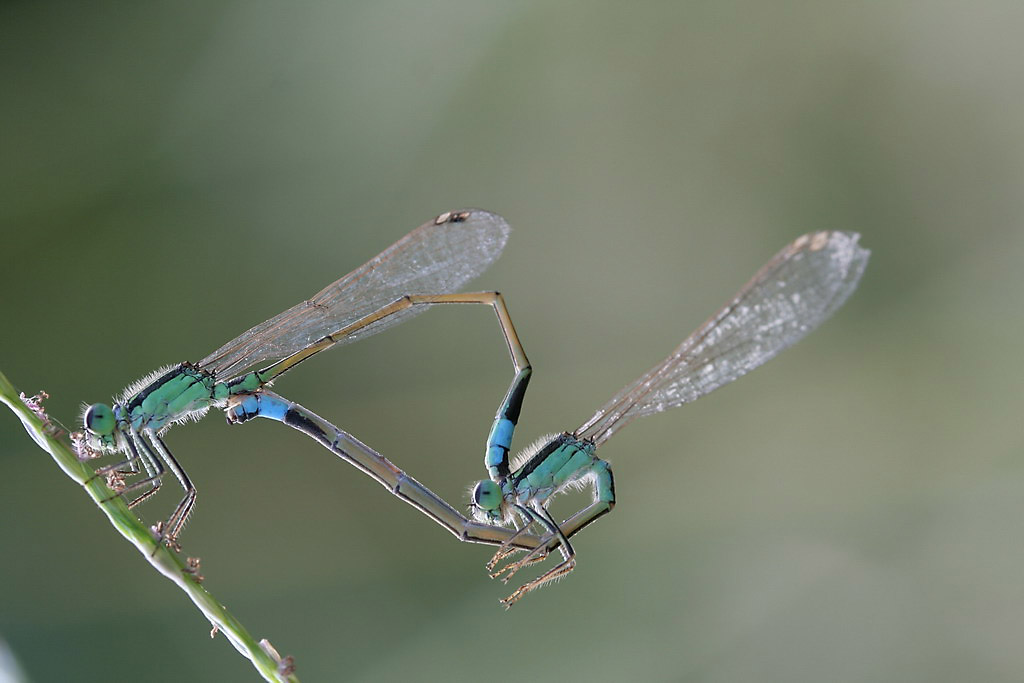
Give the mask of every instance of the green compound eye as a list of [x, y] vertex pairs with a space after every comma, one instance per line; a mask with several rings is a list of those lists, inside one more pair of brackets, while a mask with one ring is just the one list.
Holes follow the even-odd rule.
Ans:
[[106, 404], [93, 404], [87, 410], [84, 417], [84, 423], [87, 430], [93, 434], [102, 436], [111, 434], [114, 430], [115, 426], [115, 418], [112, 410]]
[[490, 480], [481, 480], [475, 487], [472, 494], [473, 502], [476, 506], [484, 510], [491, 511], [497, 510], [500, 506], [503, 498], [500, 487], [494, 482]]

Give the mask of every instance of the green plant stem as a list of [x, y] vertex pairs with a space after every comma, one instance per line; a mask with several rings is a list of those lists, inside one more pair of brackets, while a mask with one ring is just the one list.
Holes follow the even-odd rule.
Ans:
[[28, 433], [42, 449], [48, 452], [64, 472], [85, 490], [121, 535], [136, 547], [149, 564], [183, 590], [218, 631], [224, 634], [234, 647], [249, 660], [266, 681], [298, 683], [298, 679], [290, 670], [290, 660], [282, 661], [266, 640], [256, 641], [237, 619], [201, 585], [201, 577], [174, 552], [162, 544], [158, 546], [155, 535], [129, 509], [121, 497], [107, 487], [104, 480], [83, 463], [72, 450], [65, 434], [60, 434], [46, 419], [45, 413], [30, 408], [4, 374], [0, 371], [0, 398], [21, 420]]

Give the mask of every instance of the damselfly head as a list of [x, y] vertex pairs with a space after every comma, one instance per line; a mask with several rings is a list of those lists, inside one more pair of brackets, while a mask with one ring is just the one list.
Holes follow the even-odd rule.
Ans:
[[508, 514], [503, 492], [500, 485], [493, 481], [486, 479], [478, 482], [471, 491], [471, 511], [476, 520], [484, 523], [495, 524], [500, 524], [504, 522]]
[[113, 410], [106, 404], [97, 403], [87, 407], [84, 411], [82, 418], [82, 422], [86, 432], [86, 444], [88, 448], [98, 451], [109, 452], [116, 450], [116, 418]]

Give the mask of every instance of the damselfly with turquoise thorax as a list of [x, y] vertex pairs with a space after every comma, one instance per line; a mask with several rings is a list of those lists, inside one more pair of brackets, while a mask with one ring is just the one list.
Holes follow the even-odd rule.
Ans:
[[[128, 506], [134, 506], [153, 495], [160, 487], [164, 473], [169, 468], [186, 493], [167, 520], [157, 525], [158, 539], [173, 546], [195, 503], [196, 489], [161, 437], [174, 424], [201, 418], [211, 408], [223, 409], [230, 424], [260, 417], [277, 420], [306, 433], [465, 541], [495, 544], [508, 543], [531, 550], [539, 539], [469, 519], [372, 449], [309, 410], [270, 391], [268, 385], [302, 361], [323, 350], [374, 334], [437, 304], [483, 304], [494, 308], [518, 377], [530, 372], [529, 363], [510, 319], [503, 298], [496, 292], [454, 293], [498, 258], [508, 238], [509, 226], [500, 216], [481, 210], [449, 211], [417, 228], [370, 261], [322, 290], [315, 296], [254, 327], [197, 362], [165, 367], [129, 386], [111, 405], [95, 404], [84, 410], [84, 450], [93, 455], [122, 452], [127, 460], [98, 470], [115, 484], [117, 495], [133, 494]], [[270, 362], [260, 370], [249, 369]], [[141, 479], [125, 482], [138, 474]]]
[[[653, 414], [693, 401], [751, 371], [806, 335], [832, 314], [856, 288], [870, 253], [857, 245], [859, 234], [825, 231], [802, 236], [779, 252], [724, 306], [679, 345], [666, 359], [617, 394], [575, 431], [544, 437], [510, 462], [509, 450], [530, 373], [518, 376], [502, 404], [491, 429], [485, 460], [489, 478], [478, 483], [472, 491], [472, 511], [480, 523], [519, 525], [518, 534], [536, 525], [546, 536], [522, 558], [497, 569], [498, 565], [521, 547], [516, 536], [505, 542], [487, 565], [492, 577], [506, 581], [525, 566], [544, 559], [555, 546], [560, 550], [562, 562], [516, 590], [501, 602], [509, 606], [539, 586], [566, 575], [575, 567], [575, 554], [569, 539], [586, 526], [611, 510], [615, 504], [614, 480], [608, 462], [597, 457], [594, 452], [617, 431], [637, 417]], [[591, 487], [594, 496], [590, 504], [558, 525], [547, 508], [551, 498], [562, 491]]]

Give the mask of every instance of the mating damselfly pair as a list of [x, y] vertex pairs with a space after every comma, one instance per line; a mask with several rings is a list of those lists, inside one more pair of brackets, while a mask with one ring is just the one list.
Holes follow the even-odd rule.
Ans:
[[[499, 257], [510, 229], [501, 216], [474, 209], [446, 212], [420, 226], [373, 259], [305, 301], [256, 326], [199, 361], [164, 368], [131, 385], [112, 405], [94, 404], [84, 412], [85, 448], [100, 454], [122, 453], [127, 459], [97, 470], [117, 482], [116, 492], [135, 506], [156, 492], [169, 469], [186, 492], [167, 520], [157, 525], [158, 542], [174, 545], [195, 503], [196, 489], [161, 437], [174, 424], [203, 416], [211, 407], [223, 410], [230, 424], [260, 417], [279, 421], [307, 434], [463, 540], [500, 546], [487, 566], [493, 577], [509, 578], [557, 549], [562, 561], [501, 601], [508, 606], [541, 585], [566, 575], [576, 566], [571, 537], [615, 506], [615, 489], [610, 465], [595, 455], [597, 448], [633, 419], [691, 402], [752, 370], [807, 334], [833, 313], [855, 289], [869, 256], [854, 233], [826, 231], [804, 235], [781, 250], [727, 303], [660, 363], [612, 398], [578, 429], [542, 439], [513, 460], [508, 456], [532, 370], [500, 294], [457, 292]], [[311, 411], [274, 393], [267, 386], [305, 359], [328, 348], [374, 334], [438, 304], [483, 304], [493, 308], [516, 371], [487, 437], [484, 458], [488, 477], [473, 488], [470, 519], [368, 446]], [[548, 503], [558, 493], [589, 487], [594, 495], [590, 504], [559, 524], [548, 511]], [[516, 561], [498, 567], [517, 550], [527, 553]]]

